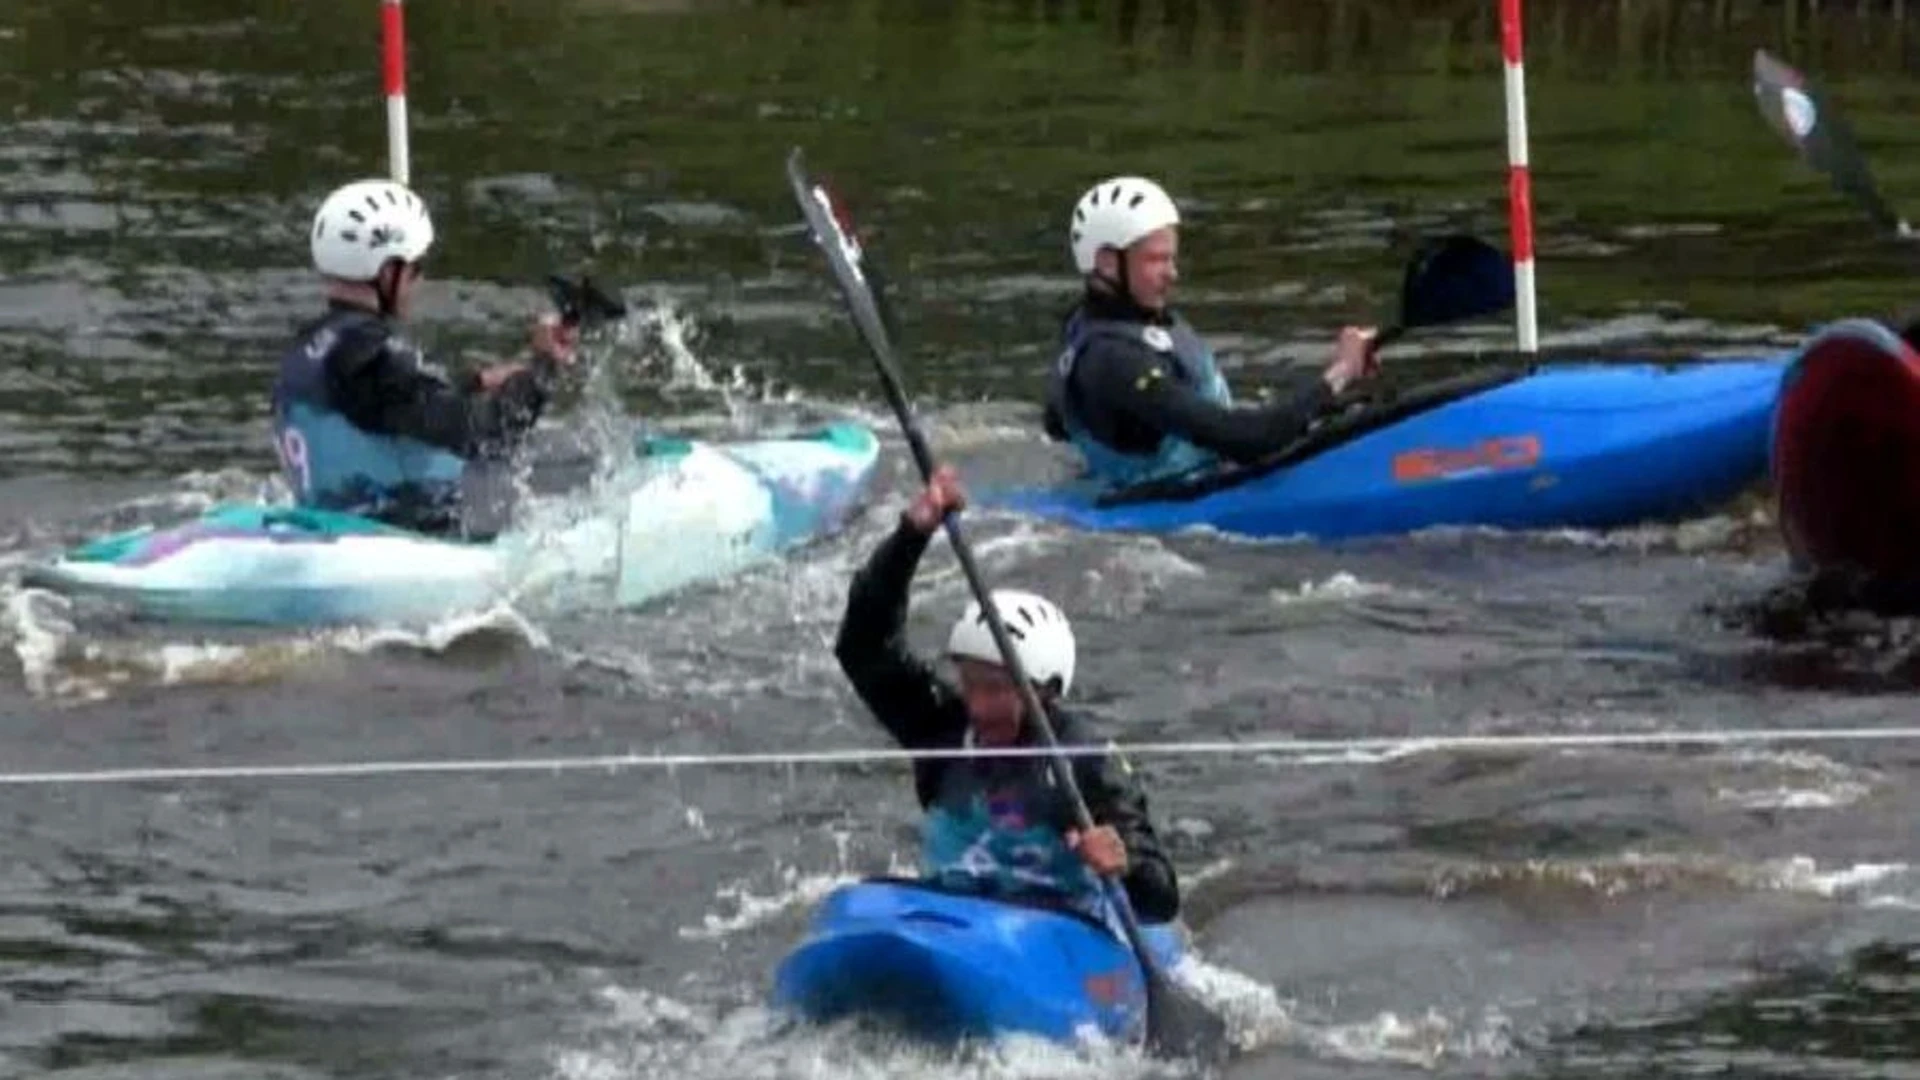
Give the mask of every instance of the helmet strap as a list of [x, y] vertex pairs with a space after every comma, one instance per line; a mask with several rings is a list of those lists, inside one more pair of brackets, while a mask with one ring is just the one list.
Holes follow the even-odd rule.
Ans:
[[1126, 310], [1140, 313], [1141, 318], [1148, 318], [1153, 314], [1142, 307], [1131, 292], [1131, 278], [1126, 250], [1117, 248], [1107, 248], [1116, 254], [1118, 266], [1118, 275], [1109, 275], [1100, 271], [1097, 265], [1089, 276], [1091, 280], [1096, 281], [1113, 291], [1115, 300]]
[[372, 284], [375, 291], [379, 312], [382, 317], [391, 317], [395, 314], [400, 280], [404, 272], [404, 264], [396, 260], [389, 260], [381, 266]]
[[1101, 250], [1112, 251], [1116, 257], [1118, 268], [1118, 276], [1105, 274], [1100, 269], [1097, 262], [1089, 277], [1105, 285], [1117, 293], [1117, 298], [1129, 304], [1133, 303], [1130, 288], [1130, 280], [1125, 249], [1109, 246]]
[[1115, 248], [1118, 267], [1117, 283], [1122, 296], [1129, 304], [1133, 304], [1134, 300], [1131, 290], [1128, 250], [1123, 248]]
[[376, 303], [380, 305], [380, 317], [390, 317], [394, 311], [394, 294], [398, 292], [396, 276], [385, 272], [395, 263], [380, 263], [380, 268], [372, 277], [372, 297]]

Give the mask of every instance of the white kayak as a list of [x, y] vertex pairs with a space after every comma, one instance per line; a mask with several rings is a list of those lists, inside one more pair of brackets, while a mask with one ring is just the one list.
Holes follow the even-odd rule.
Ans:
[[99, 595], [128, 605], [146, 617], [189, 621], [288, 625], [413, 622], [469, 611], [553, 587], [599, 595], [616, 606], [635, 606], [692, 584], [722, 578], [840, 529], [863, 499], [878, 464], [879, 446], [874, 433], [856, 424], [833, 424], [808, 434], [732, 444], [652, 438], [639, 444], [637, 469], [622, 476], [618, 508], [550, 528], [518, 525], [489, 543], [441, 539], [335, 511], [225, 503], [188, 522], [164, 528], [146, 527], [102, 537], [26, 571], [23, 583], [67, 593]]

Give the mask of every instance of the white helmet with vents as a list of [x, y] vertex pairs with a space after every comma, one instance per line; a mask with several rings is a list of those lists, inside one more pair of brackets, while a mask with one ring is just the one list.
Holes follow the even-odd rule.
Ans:
[[[1033, 593], [1016, 590], [995, 590], [990, 596], [1026, 673], [1032, 681], [1063, 696], [1071, 689], [1075, 669], [1076, 647], [1073, 633], [1065, 615], [1055, 604]], [[946, 652], [952, 658], [968, 658], [1000, 666], [1005, 660], [996, 645], [978, 600], [972, 602], [951, 629]]]
[[405, 186], [387, 179], [360, 180], [341, 187], [328, 196], [314, 217], [311, 233], [312, 260], [316, 269], [326, 276], [357, 282], [373, 281], [385, 263], [396, 258], [412, 264], [424, 256], [434, 240], [434, 229], [426, 207], [419, 197]]
[[1076, 266], [1082, 274], [1093, 273], [1097, 251], [1107, 247], [1123, 250], [1156, 230], [1180, 224], [1180, 215], [1171, 197], [1157, 183], [1141, 177], [1125, 176], [1102, 181], [1088, 190], [1076, 205], [1070, 225], [1070, 245]]

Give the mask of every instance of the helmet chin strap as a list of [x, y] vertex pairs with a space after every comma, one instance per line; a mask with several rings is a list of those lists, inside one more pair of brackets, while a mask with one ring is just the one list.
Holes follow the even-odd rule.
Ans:
[[396, 313], [397, 295], [399, 288], [399, 282], [403, 269], [396, 268], [396, 261], [391, 260], [381, 266], [373, 282], [379, 311], [381, 317], [391, 317]]
[[1130, 307], [1149, 314], [1154, 313], [1140, 303], [1131, 290], [1131, 281], [1126, 251], [1115, 248], [1108, 248], [1115, 253], [1118, 265], [1118, 275], [1108, 275], [1101, 272], [1096, 268], [1092, 276], [1116, 291], [1116, 297]]

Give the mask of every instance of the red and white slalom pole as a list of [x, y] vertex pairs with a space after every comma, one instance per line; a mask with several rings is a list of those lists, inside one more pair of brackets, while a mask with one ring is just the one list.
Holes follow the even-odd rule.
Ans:
[[408, 184], [410, 173], [405, 82], [405, 51], [402, 0], [382, 0], [383, 18], [383, 73], [388, 125], [390, 170], [392, 179], [401, 184]]
[[1501, 15], [1508, 139], [1510, 220], [1512, 252], [1515, 268], [1517, 338], [1520, 352], [1537, 353], [1538, 339], [1531, 195], [1523, 57], [1522, 0], [1501, 0]]

